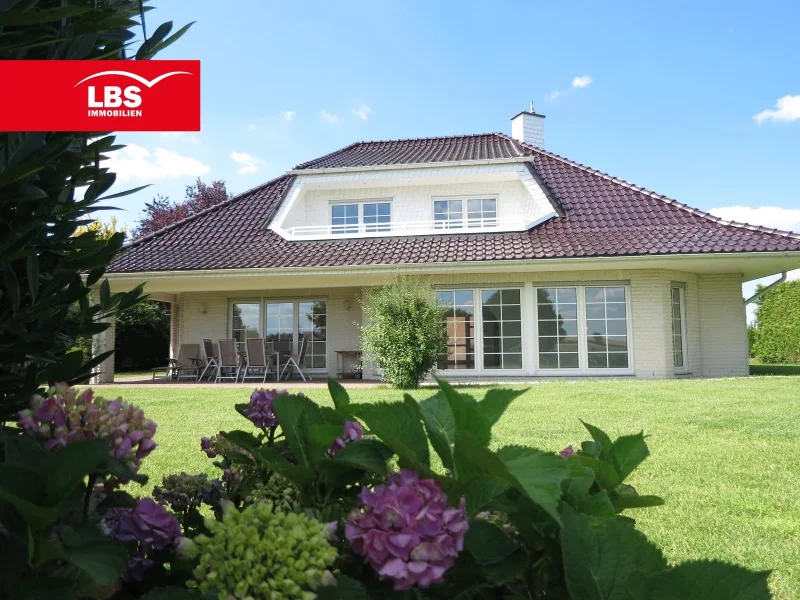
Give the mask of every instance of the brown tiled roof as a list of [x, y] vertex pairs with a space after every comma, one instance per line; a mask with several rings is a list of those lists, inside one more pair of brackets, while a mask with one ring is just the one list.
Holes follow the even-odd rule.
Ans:
[[297, 165], [294, 169], [318, 169], [359, 167], [383, 165], [400, 165], [441, 162], [518, 158], [526, 156], [527, 152], [521, 144], [512, 138], [496, 134], [476, 134], [473, 135], [378, 141], [358, 142], [319, 158]]
[[409, 264], [584, 257], [785, 251], [800, 251], [800, 236], [787, 232], [725, 221], [665, 197], [499, 134], [355, 144], [297, 168], [329, 168], [495, 158], [528, 155], [537, 174], [562, 206], [566, 216], [554, 218], [524, 233], [463, 234], [310, 241], [288, 241], [266, 228], [294, 177], [286, 174], [170, 227], [134, 241], [109, 269], [110, 273], [180, 270]]

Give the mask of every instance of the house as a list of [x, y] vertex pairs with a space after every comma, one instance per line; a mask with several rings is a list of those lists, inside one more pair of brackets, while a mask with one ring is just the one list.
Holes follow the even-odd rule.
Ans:
[[[727, 221], [544, 150], [544, 116], [524, 110], [511, 119], [511, 135], [497, 133], [356, 143], [299, 165], [285, 174], [185, 220], [132, 242], [107, 270], [112, 291], [126, 290], [144, 281], [151, 297], [172, 303], [171, 344], [200, 343], [202, 339], [261, 337], [296, 345], [302, 336], [309, 340], [305, 363], [313, 375], [335, 374], [338, 350], [358, 350], [362, 293], [402, 273], [429, 277], [447, 314], [450, 348], [437, 374], [448, 377], [630, 376], [640, 378], [748, 375], [748, 353], [742, 282], [800, 267], [800, 235]], [[113, 363], [108, 361], [100, 378], [113, 381]], [[112, 328], [98, 344], [112, 346]], [[365, 377], [379, 377], [378, 369], [367, 366]]]

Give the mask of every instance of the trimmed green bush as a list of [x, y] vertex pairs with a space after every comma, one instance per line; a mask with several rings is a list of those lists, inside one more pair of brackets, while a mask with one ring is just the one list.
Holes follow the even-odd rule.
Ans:
[[756, 358], [765, 363], [771, 364], [800, 362], [800, 279], [783, 283], [761, 297], [756, 313], [758, 328], [753, 343], [753, 352]]
[[402, 389], [416, 388], [425, 376], [433, 370], [439, 355], [446, 351], [447, 333], [442, 309], [436, 301], [430, 285], [417, 280], [399, 278], [392, 284], [376, 288], [369, 293], [362, 307], [368, 318], [368, 325], [362, 328], [363, 347], [367, 358], [378, 363], [388, 381], [395, 387]]

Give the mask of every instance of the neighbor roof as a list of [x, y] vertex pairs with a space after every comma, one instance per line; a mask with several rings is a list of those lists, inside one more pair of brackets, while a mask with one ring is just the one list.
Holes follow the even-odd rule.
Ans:
[[356, 143], [333, 153], [300, 165], [296, 169], [333, 168], [527, 157], [540, 178], [566, 212], [523, 233], [470, 233], [314, 241], [288, 241], [267, 228], [295, 176], [284, 175], [166, 228], [133, 241], [108, 269], [110, 273], [254, 268], [353, 266], [538, 259], [712, 253], [800, 251], [800, 236], [779, 230], [728, 222], [665, 197], [500, 134], [495, 134]]

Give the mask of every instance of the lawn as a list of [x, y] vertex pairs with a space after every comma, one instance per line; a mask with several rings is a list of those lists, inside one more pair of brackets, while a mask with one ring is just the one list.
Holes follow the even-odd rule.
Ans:
[[[615, 435], [645, 430], [652, 455], [630, 479], [642, 493], [664, 496], [667, 505], [635, 512], [641, 528], [662, 547], [670, 561], [705, 558], [734, 561], [753, 569], [774, 569], [771, 583], [776, 599], [800, 598], [800, 468], [797, 461], [800, 433], [800, 377], [761, 377], [748, 379], [641, 382], [560, 382], [535, 384], [511, 406], [495, 429], [493, 444], [523, 443], [554, 451], [588, 438], [578, 419], [588, 420]], [[247, 401], [248, 391], [241, 388], [196, 388], [103, 387], [102, 396], [120, 395], [144, 408], [146, 415], [159, 422], [156, 440], [161, 446], [143, 464], [143, 471], [151, 476], [151, 486], [170, 472], [214, 472], [199, 446], [199, 438], [225, 429], [246, 428], [247, 422], [233, 410], [234, 403]], [[352, 389], [353, 402], [399, 399], [398, 393], [388, 389]], [[326, 390], [316, 389], [305, 392], [318, 402], [329, 402]], [[431, 392], [422, 389], [414, 394], [419, 400]]]

